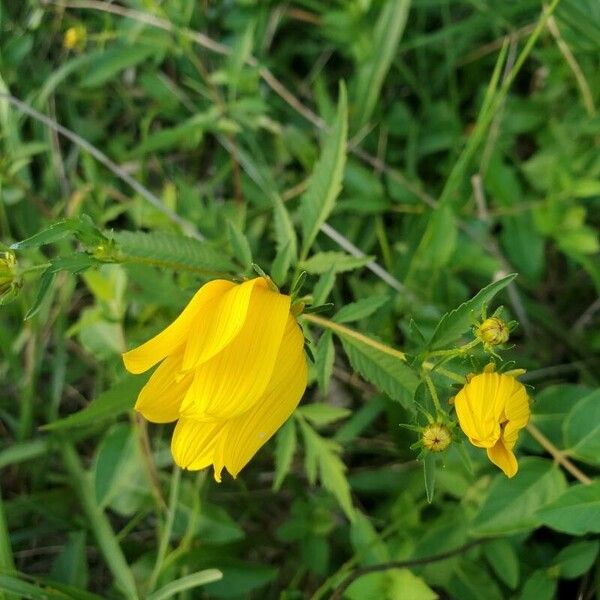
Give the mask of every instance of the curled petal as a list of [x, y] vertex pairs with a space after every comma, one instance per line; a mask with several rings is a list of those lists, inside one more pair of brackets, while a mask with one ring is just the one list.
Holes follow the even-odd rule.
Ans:
[[238, 335], [218, 355], [194, 368], [194, 379], [182, 403], [181, 411], [183, 415], [198, 420], [210, 421], [233, 418], [249, 410], [262, 396], [271, 378], [289, 314], [290, 304], [290, 297], [272, 291], [261, 286], [255, 286], [252, 293], [247, 317]]
[[172, 454], [176, 464], [182, 468], [192, 470], [199, 470], [212, 464], [216, 445], [224, 427], [224, 423], [219, 422], [212, 423], [200, 422], [193, 419], [180, 418], [174, 430], [171, 445]]
[[271, 380], [262, 398], [247, 413], [228, 422], [226, 433], [227, 438], [223, 446], [225, 466], [234, 478], [257, 452], [287, 420], [299, 403], [307, 384], [307, 366], [303, 348], [303, 334], [294, 319], [289, 316], [284, 336]]
[[182, 352], [166, 358], [159, 366], [142, 389], [135, 404], [135, 409], [139, 412], [149, 421], [156, 423], [165, 423], [177, 420], [181, 403], [192, 381], [192, 374], [180, 374], [182, 358]]
[[131, 373], [138, 374], [147, 370], [176, 350], [186, 342], [194, 323], [204, 309], [212, 302], [216, 300], [229, 290], [236, 285], [232, 282], [223, 280], [214, 280], [201, 287], [178, 317], [166, 328], [154, 337], [136, 348], [124, 353], [122, 357], [126, 368]]
[[518, 464], [515, 456], [511, 449], [508, 449], [505, 445], [503, 440], [499, 439], [493, 447], [487, 449], [487, 453], [489, 460], [503, 471], [507, 477], [511, 478], [518, 472]]
[[203, 317], [196, 320], [192, 325], [187, 340], [183, 361], [183, 370], [192, 369], [216, 355], [232, 341], [240, 331], [248, 315], [251, 297], [255, 286], [266, 288], [267, 284], [264, 278], [256, 278], [234, 286], [212, 303]]

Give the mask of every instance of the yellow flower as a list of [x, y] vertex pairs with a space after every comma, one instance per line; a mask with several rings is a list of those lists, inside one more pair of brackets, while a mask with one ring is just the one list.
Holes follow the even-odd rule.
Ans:
[[68, 50], [72, 50], [82, 45], [83, 41], [85, 40], [86, 32], [83, 27], [71, 27], [66, 30], [64, 35], [63, 42], [64, 47]]
[[140, 393], [135, 407], [149, 422], [164, 423], [177, 420], [171, 446], [174, 461], [182, 468], [197, 470], [213, 465], [215, 480], [220, 481], [223, 467], [235, 478], [254, 455], [289, 417], [298, 404], [307, 384], [307, 369], [302, 331], [291, 313], [291, 298], [275, 290], [266, 278], [260, 277], [238, 284], [223, 280], [214, 280], [202, 286], [177, 319], [157, 336], [123, 355], [125, 366], [131, 373], [141, 373], [162, 361]]
[[500, 468], [509, 477], [513, 477], [519, 468], [513, 451], [520, 430], [527, 425], [530, 414], [529, 398], [524, 386], [511, 375], [492, 372], [485, 372], [471, 378], [456, 396], [454, 402], [460, 426], [473, 445], [486, 449], [489, 460]]

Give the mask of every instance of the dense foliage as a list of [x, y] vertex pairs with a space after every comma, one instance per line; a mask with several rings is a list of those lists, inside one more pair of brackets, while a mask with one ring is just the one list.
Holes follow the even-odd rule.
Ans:
[[[598, 385], [600, 341], [600, 4], [595, 0], [334, 0], [124, 0], [118, 3], [88, 0], [0, 0], [0, 598], [264, 598], [435, 599], [600, 599], [600, 392]], [[174, 468], [169, 447], [172, 425], [151, 425], [131, 409], [146, 377], [126, 374], [120, 354], [150, 338], [174, 319], [201, 284], [216, 277], [255, 277], [258, 270], [300, 301], [311, 374], [303, 401], [290, 419], [235, 479]], [[520, 471], [509, 479], [456, 426], [453, 399], [469, 373], [480, 373], [491, 361], [499, 371], [523, 370], [533, 415], [516, 448]], [[428, 419], [448, 427], [450, 446], [437, 454], [439, 439], [421, 438]], [[479, 326], [494, 314], [501, 331]]]

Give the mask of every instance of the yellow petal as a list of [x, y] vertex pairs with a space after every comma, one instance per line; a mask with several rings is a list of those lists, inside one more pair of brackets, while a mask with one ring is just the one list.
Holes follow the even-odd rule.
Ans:
[[256, 285], [266, 288], [268, 284], [263, 277], [250, 280], [235, 286], [211, 304], [206, 313], [198, 317], [191, 327], [189, 336], [187, 340], [183, 362], [183, 370], [191, 369], [208, 360], [225, 348], [240, 331], [248, 315], [248, 310], [253, 289]]
[[503, 440], [498, 440], [496, 444], [492, 447], [487, 449], [487, 453], [489, 460], [503, 471], [507, 477], [511, 478], [518, 472], [518, 466], [516, 458], [513, 452], [505, 446]]
[[530, 407], [529, 398], [525, 386], [512, 377], [504, 375], [507, 379], [512, 379], [510, 392], [506, 400], [505, 411], [505, 416], [508, 422], [506, 423], [503, 434], [503, 440], [508, 449], [512, 449], [516, 443], [519, 431], [527, 425], [530, 415]]
[[253, 289], [246, 319], [238, 335], [218, 354], [194, 369], [194, 379], [182, 404], [181, 412], [185, 416], [207, 421], [232, 418], [245, 412], [258, 401], [264, 392], [271, 377], [288, 317], [290, 306], [290, 297], [257, 285]]
[[301, 399], [307, 384], [307, 366], [303, 348], [303, 335], [294, 318], [289, 316], [283, 340], [277, 358], [272, 378], [262, 398], [246, 413], [230, 421], [227, 427], [227, 437], [223, 446], [224, 452], [224, 464], [234, 478], [240, 471], [291, 415]]
[[180, 418], [175, 428], [171, 443], [172, 454], [176, 464], [182, 468], [192, 470], [199, 470], [213, 464], [214, 449], [225, 423], [223, 422], [207, 423], [195, 421], [194, 419]]
[[455, 398], [455, 407], [461, 428], [475, 446], [488, 448], [493, 446], [501, 435], [500, 422], [503, 406], [501, 399], [497, 395], [498, 383], [498, 373], [483, 373], [472, 378], [460, 391]]
[[153, 338], [136, 348], [122, 355], [126, 369], [130, 372], [136, 374], [144, 372], [173, 352], [186, 341], [192, 326], [199, 314], [207, 306], [236, 285], [231, 282], [223, 280], [214, 280], [202, 286], [175, 321]]
[[135, 409], [139, 412], [149, 421], [157, 423], [165, 423], [174, 421], [178, 418], [180, 405], [192, 381], [192, 374], [180, 374], [182, 358], [182, 351], [166, 358], [159, 366], [142, 389], [135, 404]]

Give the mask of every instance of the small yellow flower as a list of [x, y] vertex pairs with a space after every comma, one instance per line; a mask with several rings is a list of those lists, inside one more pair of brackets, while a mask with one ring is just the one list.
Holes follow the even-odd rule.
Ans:
[[424, 448], [432, 452], [442, 452], [447, 449], [452, 441], [452, 434], [449, 428], [442, 423], [436, 422], [425, 426], [422, 431], [422, 443]]
[[510, 334], [509, 326], [502, 319], [495, 317], [491, 317], [484, 320], [476, 329], [476, 335], [485, 344], [489, 346], [499, 345], [507, 342]]
[[64, 35], [63, 42], [64, 47], [68, 50], [72, 50], [82, 45], [85, 39], [86, 33], [84, 27], [71, 27], [66, 30]]
[[123, 355], [125, 366], [131, 373], [141, 373], [161, 362], [139, 395], [135, 408], [149, 421], [160, 423], [177, 421], [172, 440], [171, 449], [176, 464], [185, 469], [198, 470], [213, 465], [215, 480], [220, 481], [223, 467], [235, 478], [254, 455], [285, 422], [299, 403], [307, 384], [307, 369], [302, 331], [291, 313], [291, 297], [279, 293], [267, 279], [260, 277], [238, 284], [223, 280], [214, 280], [201, 287], [177, 319], [157, 336]]
[[513, 450], [520, 430], [527, 425], [530, 414], [529, 398], [524, 386], [512, 376], [488, 371], [472, 377], [456, 396], [454, 402], [460, 426], [473, 445], [486, 449], [489, 460], [500, 468], [509, 478], [517, 474], [518, 466]]

